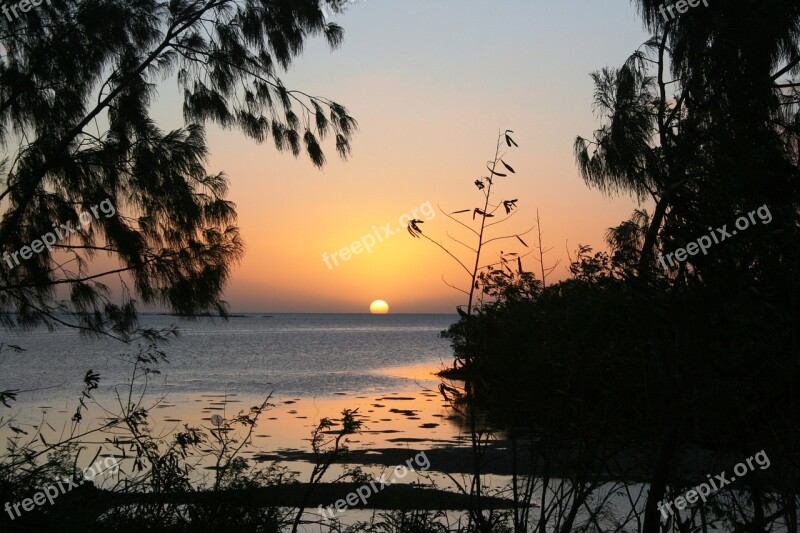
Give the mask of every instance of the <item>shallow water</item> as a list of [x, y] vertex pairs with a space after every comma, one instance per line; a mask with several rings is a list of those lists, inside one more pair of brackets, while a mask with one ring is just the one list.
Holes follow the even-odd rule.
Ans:
[[[142, 321], [146, 327], [163, 328], [177, 322], [182, 335], [164, 347], [169, 363], [159, 365], [160, 374], [155, 375], [145, 391], [137, 387], [134, 398], [144, 392], [142, 404], [149, 409], [152, 432], [167, 436], [187, 425], [203, 427], [211, 435], [211, 417], [217, 414], [228, 420], [270, 395], [271, 407], [261, 416], [251, 445], [242, 455], [265, 466], [277, 460], [305, 482], [312, 466], [298, 457], [310, 451], [310, 433], [323, 416], [336, 420], [343, 409], [356, 409], [364, 425], [360, 434], [350, 436], [348, 445], [354, 452], [352, 459], [376, 477], [411, 458], [419, 450], [431, 450], [430, 472], [412, 472], [400, 483], [422, 482], [453, 490], [453, 478], [467, 484], [462, 468], [469, 467], [469, 440], [438, 391], [439, 380], [432, 373], [451, 364], [451, 350], [447, 341], [437, 335], [458, 318], [450, 315], [274, 315], [250, 314], [224, 321], [204, 319], [189, 323], [169, 316], [145, 315]], [[30, 424], [41, 426], [50, 443], [72, 431], [70, 418], [77, 407], [85, 373], [90, 369], [100, 375], [100, 386], [87, 403], [78, 432], [97, 427], [109, 413], [119, 412], [118, 397], [126, 402], [131, 368], [118, 354], [136, 352], [135, 347], [126, 348], [113, 340], [83, 341], [74, 331], [62, 330], [51, 333], [41, 330], [17, 334], [3, 333], [0, 343], [19, 345], [27, 350], [21, 353], [4, 351], [0, 358], [0, 389], [22, 389], [11, 409], [0, 408], [0, 417], [16, 416], [15, 426], [30, 430]], [[506, 474], [488, 474], [482, 481], [494, 489], [506, 488], [510, 480]], [[214, 477], [209, 460], [199, 464], [195, 481], [208, 482]], [[371, 512], [350, 510], [344, 518], [346, 523], [369, 518]], [[324, 480], [329, 481], [342, 473], [347, 464], [334, 466]], [[87, 444], [91, 451], [103, 444], [103, 437]], [[121, 461], [122, 471], [131, 469], [131, 459]], [[11, 435], [8, 426], [0, 430], [0, 439]], [[439, 474], [450, 471], [454, 478]], [[105, 445], [105, 453], [116, 453]]]
[[[143, 315], [143, 326], [161, 328], [178, 323], [182, 335], [163, 347], [169, 363], [157, 365], [160, 374], [152, 376], [146, 388], [136, 387], [134, 397], [144, 393], [142, 404], [150, 410], [152, 429], [169, 434], [187, 424], [212, 429], [211, 415], [218, 414], [228, 419], [271, 396], [269, 409], [260, 419], [252, 447], [245, 454], [255, 458], [281, 451], [308, 450], [310, 433], [324, 416], [336, 420], [343, 408], [356, 409], [364, 425], [362, 433], [351, 437], [351, 447], [360, 449], [389, 448], [423, 449], [440, 446], [459, 446], [465, 439], [437, 389], [439, 381], [432, 373], [451, 364], [449, 343], [437, 335], [457, 318], [449, 315], [332, 315], [310, 314], [246, 315], [234, 317], [227, 321], [204, 319], [191, 322], [164, 315]], [[38, 330], [17, 334], [4, 333], [0, 343], [19, 345], [27, 350], [21, 353], [3, 351], [0, 361], [0, 389], [21, 389], [11, 410], [3, 409], [1, 416], [15, 415], [17, 425], [46, 423], [49, 441], [71, 430], [69, 421], [76, 408], [87, 369], [100, 375], [100, 384], [82, 414], [81, 431], [97, 426], [106, 416], [119, 411], [119, 397], [126, 400], [132, 367], [118, 356], [122, 353], [135, 353], [135, 347], [126, 347], [113, 340], [85, 341], [71, 330]]]

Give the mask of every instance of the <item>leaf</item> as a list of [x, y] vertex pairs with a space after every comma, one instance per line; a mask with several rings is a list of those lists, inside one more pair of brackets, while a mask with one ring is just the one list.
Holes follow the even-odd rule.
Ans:
[[480, 209], [479, 208], [475, 208], [473, 214], [473, 220], [475, 219], [475, 215], [478, 214], [484, 217], [489, 218], [494, 217], [494, 215], [492, 214], [486, 213]]
[[407, 227], [409, 233], [414, 237], [419, 238], [419, 234], [423, 233], [421, 229], [417, 225], [425, 222], [417, 218], [413, 220], [409, 221]]
[[99, 374], [95, 373], [90, 369], [86, 374], [84, 378], [84, 382], [88, 391], [90, 391], [98, 388], [99, 378], [100, 378]]
[[529, 247], [521, 237], [517, 235], [516, 237], [525, 247]]
[[501, 163], [503, 164], [506, 169], [512, 173], [515, 173], [515, 170], [509, 165], [504, 161], [501, 158]]
[[494, 170], [490, 167], [487, 164], [487, 167], [491, 174], [501, 177], [507, 177], [507, 174], [501, 173]]
[[10, 408], [9, 401], [16, 401], [19, 390], [17, 389], [10, 390], [0, 391], [0, 402], [6, 407]]
[[515, 133], [511, 130], [507, 130], [505, 133], [505, 139], [507, 143], [507, 144], [510, 148], [513, 144], [514, 147], [518, 147], [517, 143], [509, 136], [509, 133]]

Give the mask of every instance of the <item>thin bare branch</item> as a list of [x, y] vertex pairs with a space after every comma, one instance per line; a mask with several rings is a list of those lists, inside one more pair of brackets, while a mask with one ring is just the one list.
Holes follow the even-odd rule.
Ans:
[[484, 245], [489, 243], [495, 241], [513, 238], [518, 238], [523, 235], [525, 235], [529, 233], [533, 230], [535, 226], [534, 226], [524, 232], [500, 237], [497, 237], [484, 241]]

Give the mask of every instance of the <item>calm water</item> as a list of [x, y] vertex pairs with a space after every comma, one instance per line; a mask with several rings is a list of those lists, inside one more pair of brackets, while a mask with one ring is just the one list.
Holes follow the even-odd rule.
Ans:
[[[252, 443], [240, 455], [267, 464], [278, 461], [305, 479], [312, 465], [290, 453], [310, 451], [309, 436], [323, 416], [336, 421], [343, 408], [357, 409], [363, 431], [349, 438], [352, 449], [370, 453], [359, 458], [378, 472], [382, 453], [396, 452], [383, 462], [400, 463], [414, 455], [410, 448], [461, 447], [467, 441], [437, 389], [439, 381], [431, 372], [452, 364], [450, 344], [438, 334], [458, 319], [453, 315], [386, 315], [276, 314], [250, 314], [225, 321], [206, 319], [190, 322], [163, 315], [143, 315], [141, 325], [161, 329], [177, 323], [182, 335], [163, 347], [169, 362], [158, 366], [161, 372], [148, 387], [141, 403], [149, 411], [149, 426], [154, 434], [169, 435], [188, 425], [210, 429], [212, 416], [218, 414], [227, 420], [271, 394], [271, 407], [260, 418]], [[0, 419], [14, 416], [15, 424], [34, 435], [32, 428], [40, 426], [48, 442], [55, 442], [73, 430], [70, 420], [77, 407], [85, 373], [90, 369], [100, 375], [100, 386], [85, 409], [77, 433], [97, 427], [112, 413], [119, 413], [117, 394], [126, 399], [132, 366], [120, 359], [119, 354], [137, 352], [113, 340], [87, 341], [68, 329], [54, 332], [40, 330], [18, 334], [1, 333], [0, 343], [19, 345], [27, 350], [19, 354], [4, 350], [0, 360], [0, 389], [22, 389], [10, 410], [0, 407]], [[110, 434], [126, 437], [125, 431], [114, 430], [88, 444], [99, 447]], [[0, 439], [29, 437], [12, 435], [8, 427], [0, 428]], [[201, 482], [209, 471], [202, 467], [193, 474]], [[343, 465], [334, 467], [330, 476], [340, 475]], [[246, 431], [236, 426], [238, 438]]]
[[[434, 480], [440, 488], [453, 489], [452, 481], [440, 472], [469, 466], [470, 439], [437, 389], [440, 382], [431, 372], [452, 365], [451, 347], [438, 334], [458, 319], [456, 315], [383, 315], [277, 314], [268, 319], [262, 314], [250, 314], [227, 321], [204, 319], [188, 323], [169, 316], [145, 315], [141, 325], [161, 329], [177, 323], [182, 335], [163, 348], [168, 358], [141, 403], [148, 408], [153, 434], [170, 435], [187, 424], [211, 430], [211, 417], [217, 413], [227, 420], [273, 393], [270, 409], [260, 419], [251, 444], [240, 455], [264, 466], [277, 462], [306, 480], [313, 466], [305, 458], [310, 451], [309, 436], [323, 416], [336, 420], [342, 409], [357, 409], [364, 428], [348, 440], [354, 455], [346, 462], [361, 465], [374, 476], [413, 457], [420, 450], [444, 450], [447, 455], [432, 455], [431, 470], [422, 477], [412, 473], [402, 483]], [[48, 442], [54, 442], [68, 434], [87, 369], [100, 374], [100, 389], [92, 394], [98, 403], [88, 402], [78, 433], [96, 427], [117, 409], [115, 389], [126, 398], [131, 367], [119, 359], [118, 354], [136, 352], [112, 340], [86, 341], [70, 330], [51, 332], [43, 330], [16, 334], [0, 333], [0, 343], [18, 345], [28, 350], [22, 353], [4, 352], [0, 359], [0, 389], [38, 390], [22, 393], [9, 411], [0, 407], [0, 419], [12, 415], [20, 428], [42, 427]], [[206, 456], [192, 475], [196, 482], [209, 482], [212, 458]], [[497, 474], [483, 478], [489, 486], [498, 489], [506, 486], [510, 478]], [[369, 519], [369, 511], [349, 511], [345, 523]], [[341, 475], [347, 465], [334, 465], [326, 481]], [[0, 429], [0, 438], [28, 439], [9, 432], [8, 427]], [[104, 445], [107, 434], [87, 444], [93, 449]], [[123, 471], [132, 468], [129, 458], [121, 463]], [[104, 451], [121, 455], [107, 445]], [[236, 429], [239, 439], [246, 430]], [[126, 437], [125, 431], [111, 434]]]
[[[411, 375], [386, 369], [414, 366], [435, 368], [450, 365], [452, 358], [448, 342], [438, 337], [439, 332], [458, 319], [456, 315], [388, 315], [278, 314], [268, 318], [263, 314], [249, 314], [226, 321], [207, 319], [191, 322], [168, 316], [144, 315], [142, 325], [161, 329], [177, 323], [182, 335], [164, 347], [169, 363], [161, 366], [161, 374], [151, 390], [169, 393], [170, 399], [203, 393], [235, 393], [241, 396], [261, 395], [273, 391], [277, 397], [321, 397], [344, 393], [355, 394], [388, 392], [407, 389], [414, 381]], [[101, 375], [100, 395], [109, 394], [116, 387], [124, 387], [129, 378], [130, 367], [119, 360], [118, 354], [136, 351], [113, 340], [89, 341], [81, 339], [74, 330], [47, 331], [43, 329], [19, 334], [0, 333], [0, 343], [19, 345], [28, 351], [21, 353], [4, 351], [0, 359], [0, 389], [36, 390], [19, 394], [19, 401], [26, 403], [56, 402], [74, 400], [82, 388], [83, 375], [90, 369]]]

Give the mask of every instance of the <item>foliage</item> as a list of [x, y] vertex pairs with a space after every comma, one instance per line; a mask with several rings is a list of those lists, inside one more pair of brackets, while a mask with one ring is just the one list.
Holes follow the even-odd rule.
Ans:
[[[308, 39], [322, 35], [333, 49], [342, 43], [343, 28], [325, 20], [324, 9], [342, 10], [338, 2], [318, 0], [209, 0], [103, 0], [54, 0], [12, 20], [0, 16], [0, 40], [15, 44], [0, 60], [0, 144], [17, 147], [0, 164], [0, 197], [3, 201], [0, 236], [4, 251], [11, 255], [63, 224], [65, 236], [16, 266], [13, 258], [0, 261], [0, 321], [6, 327], [69, 325], [88, 335], [106, 334], [126, 341], [138, 329], [135, 303], [160, 304], [181, 315], [227, 312], [221, 293], [244, 249], [236, 223], [235, 206], [225, 198], [229, 184], [224, 172], [207, 173], [206, 123], [237, 129], [258, 143], [272, 139], [276, 148], [299, 156], [303, 150], [316, 167], [325, 164], [322, 142], [330, 136], [339, 155], [346, 158], [357, 123], [340, 103], [287, 88], [280, 77], [301, 53]], [[173, 78], [182, 91], [184, 126], [165, 133], [151, 114], [162, 82]], [[110, 207], [87, 227], [70, 236], [66, 227], [81, 229], [80, 214], [106, 201]], [[109, 274], [120, 279], [122, 303], [114, 303]], [[108, 256], [116, 266], [89, 268], [96, 256]], [[149, 339], [173, 332], [137, 331]]]

